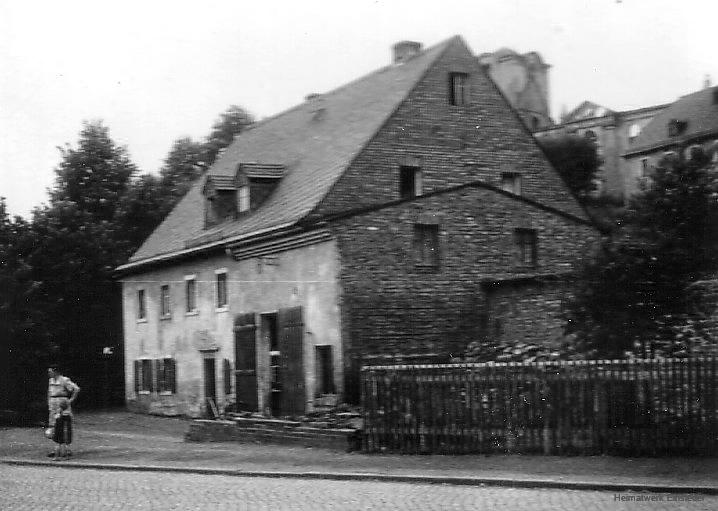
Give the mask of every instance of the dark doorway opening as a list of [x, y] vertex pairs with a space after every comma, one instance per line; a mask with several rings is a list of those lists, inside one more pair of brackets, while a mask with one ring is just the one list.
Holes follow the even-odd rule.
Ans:
[[261, 325], [265, 343], [263, 344], [269, 348], [270, 364], [270, 390], [269, 405], [272, 416], [281, 416], [282, 388], [281, 359], [281, 353], [279, 348], [278, 321], [277, 313], [267, 313], [261, 315]]
[[216, 402], [217, 402], [216, 389], [216, 365], [214, 357], [210, 358], [205, 358], [203, 362], [204, 368], [204, 382], [205, 400], [207, 408], [207, 415], [212, 417], [217, 409]]

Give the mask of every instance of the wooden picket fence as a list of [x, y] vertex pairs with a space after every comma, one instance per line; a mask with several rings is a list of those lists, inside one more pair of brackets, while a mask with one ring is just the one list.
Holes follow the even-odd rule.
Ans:
[[433, 453], [508, 453], [657, 455], [680, 454], [718, 455], [718, 383], [716, 358], [689, 359], [561, 361], [557, 362], [408, 365], [363, 367], [361, 380], [364, 415], [363, 450], [370, 452]]

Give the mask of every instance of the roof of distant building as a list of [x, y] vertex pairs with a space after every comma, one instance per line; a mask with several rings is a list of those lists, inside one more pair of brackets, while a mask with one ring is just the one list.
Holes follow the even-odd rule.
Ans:
[[596, 103], [586, 100], [581, 103], [561, 119], [561, 123], [567, 123], [579, 120], [601, 117], [614, 113], [614, 111]]
[[[635, 141], [631, 149], [625, 155], [647, 152], [678, 142], [683, 142], [707, 135], [718, 134], [718, 86], [706, 88], [680, 98], [653, 118], [645, 127]], [[668, 125], [673, 121], [686, 123], [684, 129], [678, 134], [674, 136], [669, 136]]]

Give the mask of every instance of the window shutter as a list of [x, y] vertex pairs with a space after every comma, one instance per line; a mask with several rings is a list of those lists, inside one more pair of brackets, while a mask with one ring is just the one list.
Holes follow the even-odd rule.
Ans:
[[134, 360], [134, 385], [135, 393], [138, 393], [141, 389], [141, 360]]
[[151, 392], [158, 392], [160, 389], [160, 360], [156, 359], [157, 360], [153, 360], [152, 367], [153, 365], [153, 377], [151, 380], [151, 386], [152, 384]]
[[278, 314], [279, 345], [281, 356], [281, 376], [283, 384], [281, 402], [282, 413], [290, 415], [302, 415], [305, 411], [305, 377], [303, 363], [303, 342], [304, 326], [302, 316], [302, 307], [296, 307], [285, 309], [279, 309]]
[[228, 359], [223, 359], [223, 376], [225, 395], [231, 394], [231, 370], [230, 363]]
[[168, 367], [169, 390], [173, 393], [176, 393], [176, 361], [173, 359], [167, 359]]

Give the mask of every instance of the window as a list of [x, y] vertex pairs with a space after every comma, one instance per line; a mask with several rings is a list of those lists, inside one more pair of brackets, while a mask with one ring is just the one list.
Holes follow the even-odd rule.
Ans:
[[196, 298], [197, 292], [196, 278], [193, 274], [192, 276], [186, 276], [185, 279], [186, 303], [186, 313], [193, 313], [197, 312]]
[[400, 166], [400, 198], [404, 199], [413, 198], [421, 195], [422, 191], [421, 172], [418, 167], [408, 166]]
[[153, 387], [152, 360], [147, 359], [143, 359], [141, 362], [141, 374], [140, 379], [141, 383], [140, 390], [144, 392], [153, 392]]
[[643, 178], [647, 177], [649, 173], [649, 159], [647, 158], [642, 158], [641, 161], [641, 173], [640, 177]]
[[152, 360], [148, 359], [135, 360], [134, 366], [135, 374], [135, 391], [139, 393], [149, 393], [153, 392], [170, 393], [176, 393], [176, 371], [175, 360], [170, 358]]
[[587, 130], [584, 134], [584, 138], [594, 143], [594, 144], [598, 144], [597, 143], [598, 138], [595, 132], [591, 130]]
[[502, 173], [501, 188], [503, 190], [512, 193], [516, 195], [521, 195], [521, 175], [517, 173], [508, 172]]
[[671, 137], [682, 135], [686, 130], [688, 125], [688, 121], [681, 121], [676, 119], [672, 119], [668, 124], [668, 136]]
[[428, 224], [416, 224], [414, 228], [414, 248], [417, 265], [428, 267], [439, 267], [439, 236], [438, 225]]
[[449, 78], [450, 78], [449, 89], [449, 104], [456, 106], [461, 106], [468, 103], [468, 75], [464, 73], [450, 73]]
[[250, 207], [250, 186], [241, 186], [238, 191], [238, 211], [241, 212], [249, 211]]
[[216, 305], [217, 309], [225, 309], [228, 303], [227, 288], [227, 274], [226, 270], [215, 270], [216, 276]]
[[160, 298], [161, 304], [161, 318], [165, 319], [171, 317], [170, 296], [170, 292], [169, 285], [162, 285], [161, 288]]
[[538, 130], [540, 126], [540, 121], [538, 117], [534, 116], [532, 116], [531, 119], [531, 130], [534, 131]]
[[176, 393], [176, 367], [175, 360], [171, 358], [165, 358], [156, 361], [158, 368], [158, 388], [159, 392], [170, 393]]
[[137, 320], [146, 320], [146, 298], [144, 289], [140, 289], [138, 292], [138, 299]]
[[640, 126], [637, 124], [632, 124], [629, 128], [628, 134], [629, 142], [632, 142], [640, 133]]
[[533, 229], [515, 229], [515, 242], [517, 250], [517, 261], [519, 266], [536, 266], [537, 260], [537, 232]]
[[326, 345], [316, 346], [316, 386], [317, 384], [316, 392], [317, 396], [324, 394], [335, 394], [333, 359], [332, 346]]

